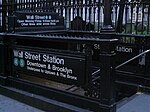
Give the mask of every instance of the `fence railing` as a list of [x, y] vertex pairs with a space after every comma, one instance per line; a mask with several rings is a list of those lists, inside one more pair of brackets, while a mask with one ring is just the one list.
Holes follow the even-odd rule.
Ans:
[[[6, 23], [4, 28], [7, 30], [10, 23], [8, 22], [8, 18], [9, 16], [13, 16], [15, 11], [32, 12], [52, 12], [57, 13], [61, 16], [64, 17], [65, 29], [73, 30], [86, 31], [100, 32], [100, 31], [104, 24], [104, 3], [100, 0], [75, 0], [57, 1], [49, 0], [51, 1], [43, 0], [28, 0], [30, 1], [22, 0], [14, 0], [8, 1], [3, 0], [3, 18], [3, 22]], [[122, 0], [119, 1], [115, 0], [116, 1], [112, 1], [111, 6], [111, 19], [112, 23], [111, 25], [117, 30], [115, 31], [120, 33], [137, 34], [149, 34], [150, 26], [149, 11], [150, 13], [150, 3], [147, 1], [142, 1], [138, 0], [134, 1]]]

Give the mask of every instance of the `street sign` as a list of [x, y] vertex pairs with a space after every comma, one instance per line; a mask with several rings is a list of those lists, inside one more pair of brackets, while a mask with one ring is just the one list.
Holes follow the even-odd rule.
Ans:
[[45, 52], [32, 50], [24, 49], [13, 49], [13, 70], [18, 72], [20, 73], [24, 73], [29, 75], [33, 75], [35, 76], [44, 78], [59, 82], [67, 84], [72, 84], [83, 85], [85, 82], [85, 75], [86, 67], [85, 69], [86, 61], [85, 56], [81, 55], [76, 55], [74, 56], [70, 54], [59, 54], [55, 52]]
[[[32, 31], [41, 30], [39, 31], [46, 30], [54, 29], [57, 30], [64, 29], [64, 19], [63, 17], [58, 15], [57, 13], [51, 12], [29, 12], [18, 11], [14, 12], [14, 15], [9, 17], [9, 23], [15, 23], [11, 25], [9, 27], [10, 31], [11, 30], [15, 29], [13, 30], [18, 31], [22, 30], [25, 31], [30, 31], [28, 30]], [[30, 30], [31, 29], [33, 30]]]

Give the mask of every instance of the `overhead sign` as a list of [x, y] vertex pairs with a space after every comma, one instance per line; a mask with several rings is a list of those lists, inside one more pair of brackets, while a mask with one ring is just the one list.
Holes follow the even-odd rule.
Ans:
[[13, 52], [13, 70], [21, 73], [25, 73], [29, 75], [33, 75], [41, 77], [55, 81], [64, 83], [69, 84], [74, 84], [81, 85], [85, 83], [85, 67], [86, 63], [85, 58], [84, 56], [74, 56], [61, 54], [53, 53], [47, 52], [49, 53], [44, 53], [40, 51], [33, 51], [17, 49], [14, 49]]
[[64, 19], [61, 15], [60, 17], [57, 13], [48, 12], [50, 13], [46, 12], [28, 12], [18, 11], [14, 13], [15, 17], [15, 27], [23, 27], [21, 28], [29, 27], [27, 28], [31, 27], [38, 28], [44, 27], [53, 28], [64, 28]]

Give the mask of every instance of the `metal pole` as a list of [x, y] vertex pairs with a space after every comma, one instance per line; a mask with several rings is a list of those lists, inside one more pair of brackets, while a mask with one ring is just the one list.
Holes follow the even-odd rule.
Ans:
[[110, 42], [105, 42], [105, 44], [101, 44], [103, 49], [102, 50], [100, 56], [100, 64], [101, 62], [100, 68], [101, 72], [100, 75], [101, 83], [100, 87], [101, 97], [101, 103], [105, 105], [106, 105], [107, 109], [106, 107], [105, 109], [100, 111], [101, 112], [116, 112], [116, 107], [115, 92], [115, 88], [116, 90], [115, 85], [115, 58], [116, 54], [113, 52], [115, 49], [115, 45], [117, 41], [112, 42], [112, 41]]
[[122, 32], [123, 22], [123, 15], [125, 6], [125, 2], [128, 0], [120, 0], [120, 7], [119, 11], [118, 20], [116, 31], [117, 33], [121, 33]]
[[111, 10], [112, 0], [103, 0], [104, 2], [104, 25], [101, 30], [102, 33], [111, 33], [116, 31], [112, 28], [111, 14]]
[[111, 25], [111, 1], [113, 0], [104, 0], [104, 26], [106, 27]]
[[2, 0], [2, 32], [6, 32], [6, 0]]

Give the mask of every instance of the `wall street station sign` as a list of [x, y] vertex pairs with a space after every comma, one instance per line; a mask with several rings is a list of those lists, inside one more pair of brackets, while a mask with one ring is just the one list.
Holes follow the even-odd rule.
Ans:
[[85, 83], [85, 67], [86, 63], [85, 58], [84, 56], [79, 56], [63, 55], [55, 53], [49, 53], [51, 52], [45, 53], [38, 51], [33, 51], [17, 49], [14, 49], [13, 52], [13, 70], [18, 72], [19, 70], [19, 73], [25, 73], [29, 75], [31, 75], [33, 74], [37, 76], [55, 81], [56, 81], [68, 84], [74, 84], [81, 85]]
[[18, 11], [14, 13], [15, 17], [15, 25], [16, 29], [18, 27], [26, 28], [24, 27], [31, 28], [29, 27], [36, 28], [46, 27], [53, 28], [64, 28], [64, 19], [61, 15], [60, 17], [57, 13], [48, 12], [50, 13], [46, 12], [28, 12]]

